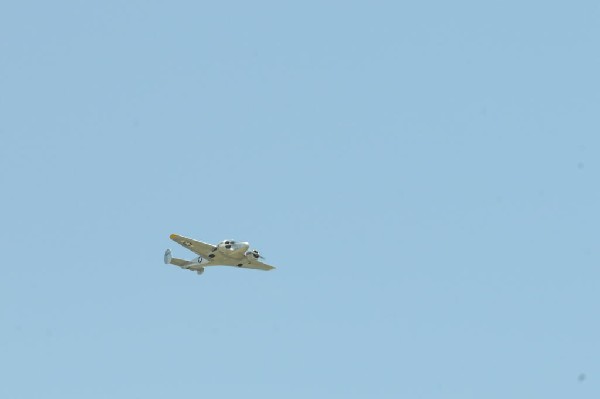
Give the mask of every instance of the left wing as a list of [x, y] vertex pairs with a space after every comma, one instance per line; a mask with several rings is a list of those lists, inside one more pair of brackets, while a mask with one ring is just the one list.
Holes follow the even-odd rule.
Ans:
[[171, 239], [179, 244], [195, 253], [206, 258], [216, 249], [216, 246], [195, 240], [175, 234], [171, 234], [170, 237]]
[[272, 266], [261, 262], [257, 260], [251, 260], [253, 261], [248, 261], [242, 266], [241, 267], [243, 268], [256, 269], [268, 271], [269, 270], [275, 269], [276, 268]]

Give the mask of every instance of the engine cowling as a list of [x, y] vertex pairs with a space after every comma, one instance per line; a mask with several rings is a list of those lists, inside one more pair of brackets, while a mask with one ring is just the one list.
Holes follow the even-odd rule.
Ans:
[[247, 258], [250, 260], [256, 260], [260, 258], [261, 257], [259, 251], [255, 250], [251, 250], [253, 251], [247, 251], [245, 254], [246, 258]]

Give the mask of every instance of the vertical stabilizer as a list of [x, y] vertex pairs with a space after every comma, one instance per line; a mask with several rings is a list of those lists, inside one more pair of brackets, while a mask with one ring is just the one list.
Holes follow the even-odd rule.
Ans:
[[164, 258], [164, 263], [166, 264], [170, 264], [172, 259], [172, 254], [170, 249], [168, 249], [165, 251]]

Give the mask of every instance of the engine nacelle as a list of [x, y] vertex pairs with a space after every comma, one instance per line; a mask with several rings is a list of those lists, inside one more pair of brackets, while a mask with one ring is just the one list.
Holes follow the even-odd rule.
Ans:
[[253, 251], [247, 251], [245, 254], [246, 258], [247, 258], [250, 260], [256, 260], [260, 258], [260, 254], [259, 251], [255, 250], [251, 250]]

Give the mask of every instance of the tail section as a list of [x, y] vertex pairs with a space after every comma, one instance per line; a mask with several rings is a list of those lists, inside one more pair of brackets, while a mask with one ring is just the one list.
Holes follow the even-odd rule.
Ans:
[[170, 249], [168, 249], [165, 251], [164, 258], [164, 263], [166, 264], [170, 264], [172, 259], [172, 254]]
[[164, 256], [164, 260], [165, 264], [171, 264], [175, 265], [184, 269], [195, 271], [200, 275], [204, 272], [204, 267], [200, 266], [206, 263], [211, 263], [207, 260], [203, 259], [200, 257], [191, 261], [186, 260], [172, 257], [171, 249], [166, 249]]
[[195, 263], [186, 260], [172, 257], [172, 254], [170, 249], [165, 250], [164, 259], [165, 264], [172, 264], [183, 268], [188, 269], [190, 265], [192, 265]]

